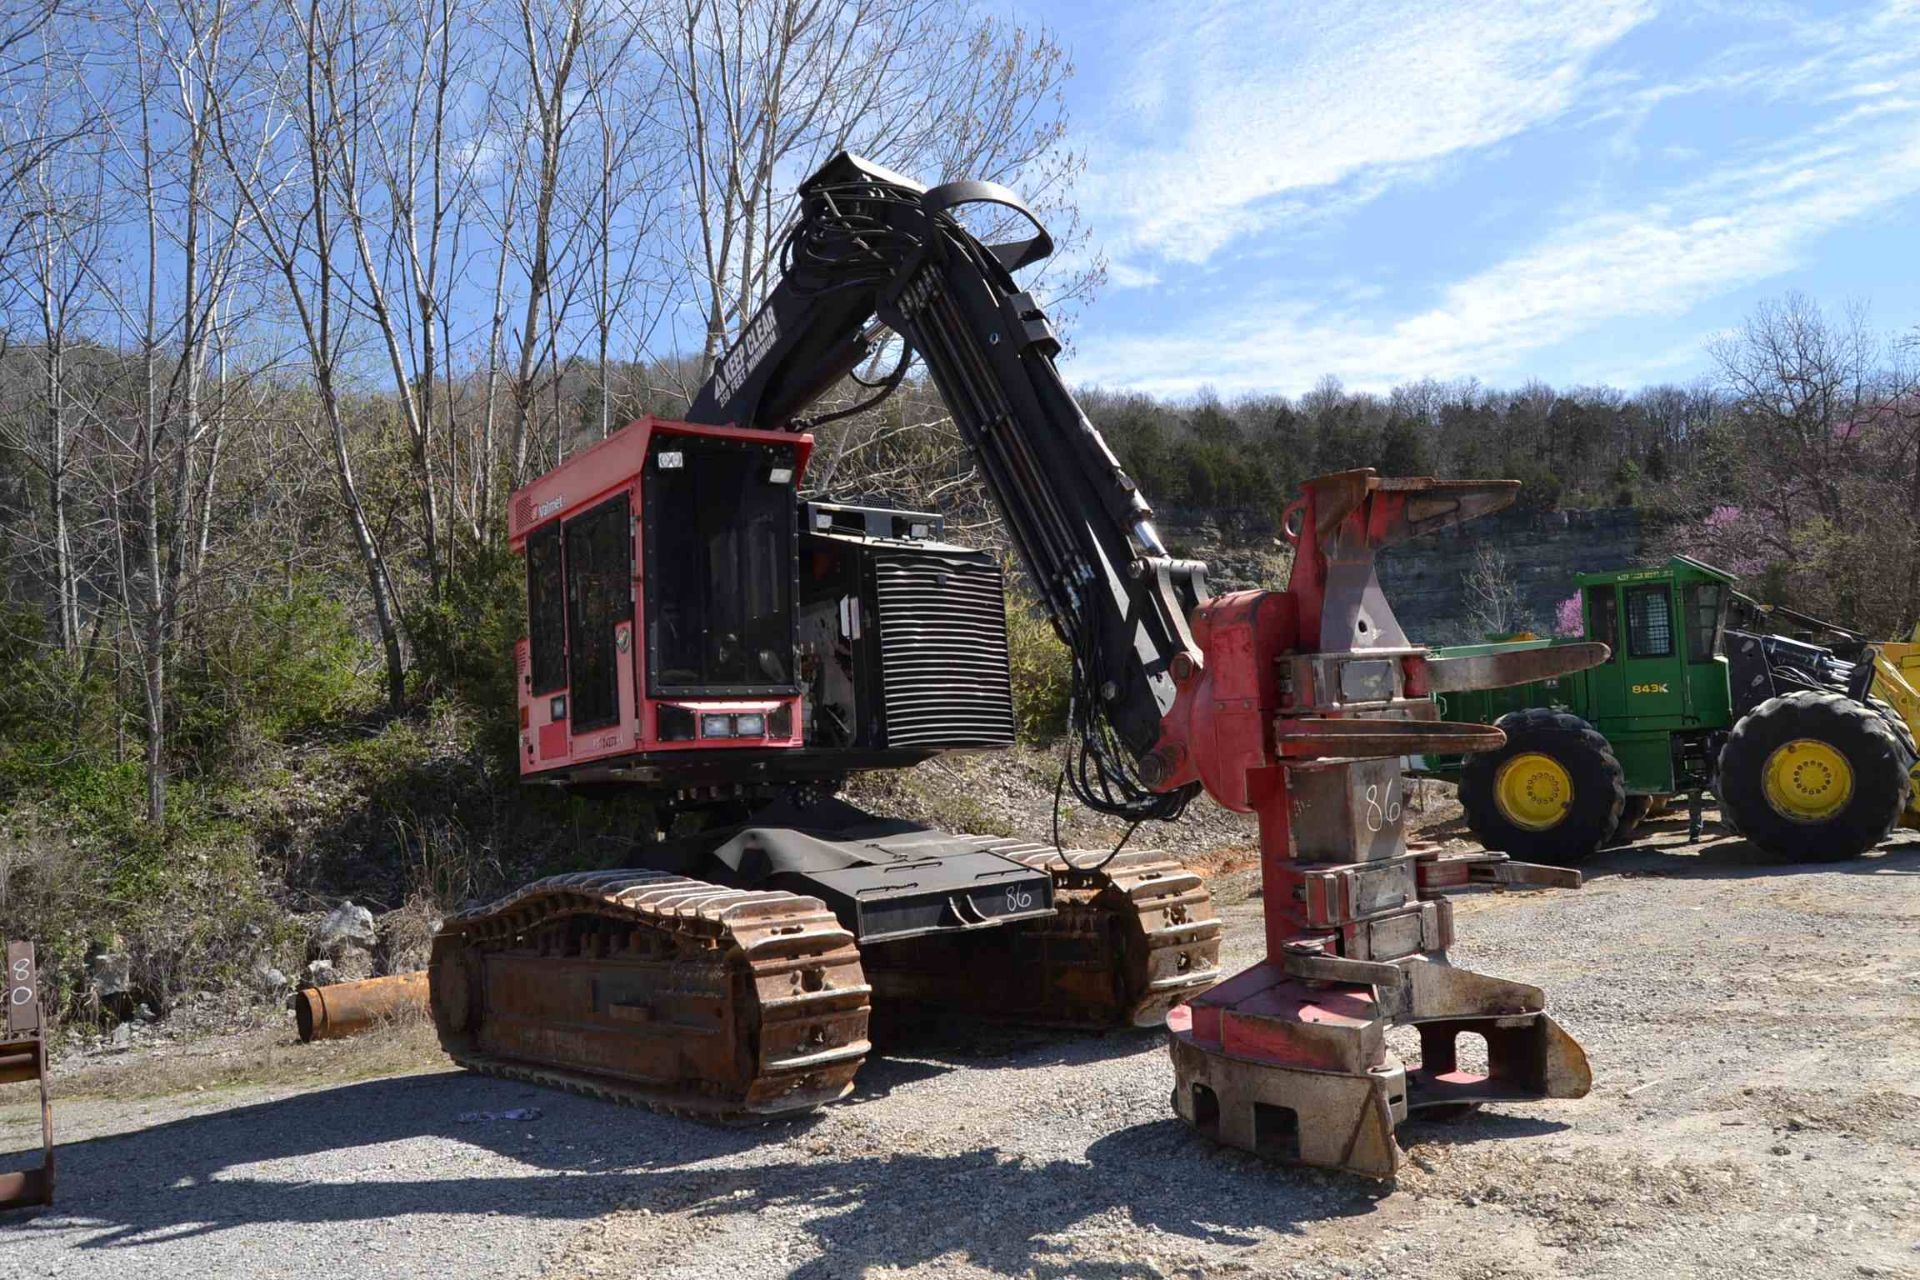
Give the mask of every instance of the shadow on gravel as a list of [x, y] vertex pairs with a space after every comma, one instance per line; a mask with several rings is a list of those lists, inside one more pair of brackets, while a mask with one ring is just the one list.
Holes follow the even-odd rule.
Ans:
[[[356, 1083], [172, 1121], [142, 1130], [61, 1145], [61, 1186], [55, 1209], [31, 1220], [0, 1221], [0, 1240], [13, 1231], [72, 1235], [81, 1248], [109, 1248], [213, 1233], [244, 1224], [374, 1220], [415, 1213], [569, 1219], [598, 1216], [649, 1187], [648, 1174], [736, 1153], [807, 1132], [814, 1118], [752, 1128], [710, 1125], [457, 1071]], [[430, 1167], [430, 1162], [398, 1152], [389, 1160], [371, 1159], [360, 1149], [423, 1139], [476, 1145], [547, 1172], [516, 1176], [381, 1180], [378, 1171], [395, 1166]], [[531, 1122], [461, 1117], [533, 1107], [541, 1114]], [[270, 1171], [248, 1167], [282, 1161]]]
[[[1165, 1053], [1165, 1039], [1161, 1027], [1094, 1031], [1000, 1024], [982, 1019], [931, 1012], [910, 1012], [878, 1009], [872, 1034], [876, 1052], [884, 1057], [896, 1056], [957, 1070], [987, 1065], [1004, 1070], [1087, 1064], [1149, 1052]], [[862, 1067], [863, 1076], [873, 1063]]]
[[1308, 1224], [1369, 1213], [1391, 1190], [1361, 1180], [1272, 1165], [1199, 1138], [1171, 1117], [1123, 1129], [1093, 1143], [1085, 1160], [1027, 1160], [987, 1147], [952, 1155], [901, 1153], [806, 1161], [708, 1174], [650, 1207], [713, 1220], [800, 1207], [814, 1211], [805, 1224], [823, 1253], [792, 1273], [793, 1280], [825, 1280], [878, 1268], [909, 1268], [941, 1261], [1010, 1275], [1128, 1280], [1165, 1274], [1147, 1262], [1089, 1261], [1075, 1253], [1072, 1242], [1092, 1243], [1124, 1222], [1199, 1244], [1240, 1247], [1258, 1244], [1264, 1231], [1296, 1232]]
[[1678, 839], [1628, 845], [1605, 849], [1578, 864], [1585, 878], [1645, 876], [1702, 879], [1741, 879], [1799, 873], [1862, 875], [1920, 875], [1920, 841], [1899, 834], [1862, 857], [1830, 862], [1794, 861], [1768, 854], [1740, 838], [1710, 831], [1697, 846], [1684, 844], [1685, 818], [1673, 823], [1664, 821], [1648, 824], [1653, 833], [1664, 836], [1671, 830]]
[[1514, 1115], [1483, 1110], [1478, 1110], [1457, 1119], [1428, 1119], [1412, 1118], [1396, 1131], [1402, 1148], [1410, 1153], [1425, 1147], [1444, 1147], [1490, 1143], [1519, 1138], [1536, 1137], [1572, 1131], [1573, 1125], [1532, 1115]]
[[[798, 1207], [826, 1256], [794, 1273], [802, 1278], [860, 1273], [867, 1265], [904, 1267], [960, 1253], [980, 1267], [1048, 1277], [1071, 1275], [1122, 1280], [1156, 1273], [1130, 1264], [1085, 1264], [1049, 1235], [1078, 1239], [1106, 1219], [1148, 1225], [1168, 1235], [1221, 1246], [1255, 1243], [1261, 1232], [1369, 1212], [1389, 1190], [1357, 1179], [1271, 1165], [1200, 1139], [1172, 1117], [1133, 1126], [1098, 1140], [1081, 1159], [1035, 1161], [986, 1147], [944, 1154], [879, 1149], [850, 1156], [811, 1138], [808, 1121], [751, 1128], [713, 1126], [490, 1079], [452, 1073], [365, 1082], [173, 1121], [146, 1130], [63, 1146], [60, 1206], [36, 1219], [0, 1223], [0, 1235], [48, 1234], [83, 1249], [128, 1248], [218, 1233], [244, 1225], [374, 1221], [410, 1215], [451, 1215], [481, 1223], [494, 1216], [577, 1223], [638, 1207], [716, 1220]], [[474, 1176], [456, 1144], [469, 1144], [508, 1158], [528, 1172]], [[533, 1122], [461, 1122], [461, 1114], [532, 1106], [542, 1113]], [[881, 1059], [869, 1065], [887, 1089], [909, 1081], [922, 1064]], [[693, 1167], [757, 1149], [757, 1158], [736, 1167]], [[405, 1149], [420, 1140], [436, 1144], [432, 1155]]]

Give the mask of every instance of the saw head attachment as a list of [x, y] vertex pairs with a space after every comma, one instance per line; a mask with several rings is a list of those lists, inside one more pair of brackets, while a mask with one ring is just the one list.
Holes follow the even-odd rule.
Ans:
[[[1585, 668], [1607, 659], [1606, 646], [1578, 641], [1440, 661], [1407, 638], [1381, 589], [1375, 560], [1380, 549], [1502, 509], [1514, 500], [1515, 482], [1384, 478], [1357, 470], [1311, 481], [1284, 526], [1296, 553], [1287, 591], [1218, 596], [1193, 611], [1191, 628], [1202, 657], [1174, 669], [1179, 692], [1146, 773], [1170, 784], [1199, 779], [1218, 802], [1259, 818], [1267, 958], [1170, 1014], [1176, 1109], [1192, 1124], [1224, 1142], [1278, 1158], [1390, 1178], [1399, 1165], [1392, 1127], [1420, 1110], [1471, 1107], [1487, 1101], [1581, 1096], [1591, 1083], [1584, 1052], [1548, 1015], [1539, 988], [1450, 967], [1453, 918], [1446, 892], [1473, 887], [1578, 887], [1578, 874], [1514, 863], [1501, 855], [1408, 850], [1402, 757], [1492, 751], [1506, 742], [1498, 727], [1441, 721], [1437, 692], [1524, 683]], [[1419, 1028], [1421, 1059], [1408, 1067], [1389, 1048], [1383, 1031], [1394, 1024]], [[1462, 1070], [1454, 1041], [1475, 1034], [1488, 1044], [1485, 1071]]]

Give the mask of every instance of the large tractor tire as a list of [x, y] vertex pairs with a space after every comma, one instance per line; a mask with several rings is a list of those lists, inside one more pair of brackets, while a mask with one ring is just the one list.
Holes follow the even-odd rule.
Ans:
[[1651, 812], [1653, 797], [1645, 794], [1632, 794], [1627, 796], [1620, 819], [1606, 844], [1611, 848], [1631, 844], [1639, 827]]
[[1764, 701], [1736, 724], [1720, 753], [1713, 794], [1727, 823], [1764, 852], [1798, 861], [1837, 861], [1860, 856], [1886, 837], [1906, 804], [1910, 755], [1885, 718], [1870, 707], [1842, 694], [1798, 691]]
[[1619, 826], [1626, 803], [1624, 774], [1606, 739], [1588, 723], [1575, 715], [1543, 709], [1509, 713], [1496, 723], [1508, 738], [1502, 749], [1472, 756], [1462, 771], [1458, 790], [1469, 828], [1485, 847], [1524, 859], [1568, 863], [1586, 858], [1602, 847]]
[[1909, 770], [1920, 760], [1920, 746], [1916, 745], [1915, 737], [1911, 726], [1892, 704], [1878, 697], [1868, 698], [1868, 704], [1882, 720], [1886, 722], [1906, 754]]

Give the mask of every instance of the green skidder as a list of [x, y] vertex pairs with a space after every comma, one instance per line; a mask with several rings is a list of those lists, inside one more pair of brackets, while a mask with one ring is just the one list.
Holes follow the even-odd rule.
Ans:
[[[1504, 748], [1472, 757], [1416, 760], [1418, 771], [1457, 782], [1468, 825], [1484, 845], [1526, 859], [1575, 862], [1611, 842], [1624, 841], [1652, 804], [1682, 793], [1691, 798], [1697, 836], [1701, 794], [1712, 790], [1724, 820], [1765, 852], [1796, 860], [1836, 860], [1858, 856], [1885, 838], [1907, 804], [1913, 748], [1903, 720], [1871, 694], [1872, 657], [1848, 663], [1827, 649], [1778, 636], [1727, 629], [1734, 577], [1683, 555], [1660, 567], [1577, 575], [1584, 635], [1611, 647], [1609, 662], [1572, 674], [1519, 687], [1441, 695], [1442, 713], [1449, 720], [1496, 724], [1508, 735]], [[1577, 642], [1569, 639], [1513, 641], [1440, 649], [1437, 656], [1456, 657]]]

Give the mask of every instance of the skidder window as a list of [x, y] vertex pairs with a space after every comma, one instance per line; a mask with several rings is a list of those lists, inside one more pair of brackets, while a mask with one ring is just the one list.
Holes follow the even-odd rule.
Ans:
[[1626, 593], [1629, 656], [1637, 658], [1670, 657], [1674, 652], [1674, 641], [1671, 599], [1666, 585], [1629, 588]]
[[1706, 662], [1717, 653], [1719, 648], [1722, 603], [1724, 590], [1720, 583], [1699, 583], [1686, 586], [1683, 593], [1685, 602], [1687, 635], [1687, 658], [1690, 663]]
[[1618, 634], [1618, 604], [1616, 590], [1612, 585], [1592, 587], [1589, 598], [1589, 621], [1586, 639], [1605, 643], [1609, 648], [1609, 662], [1616, 661], [1621, 657]]

